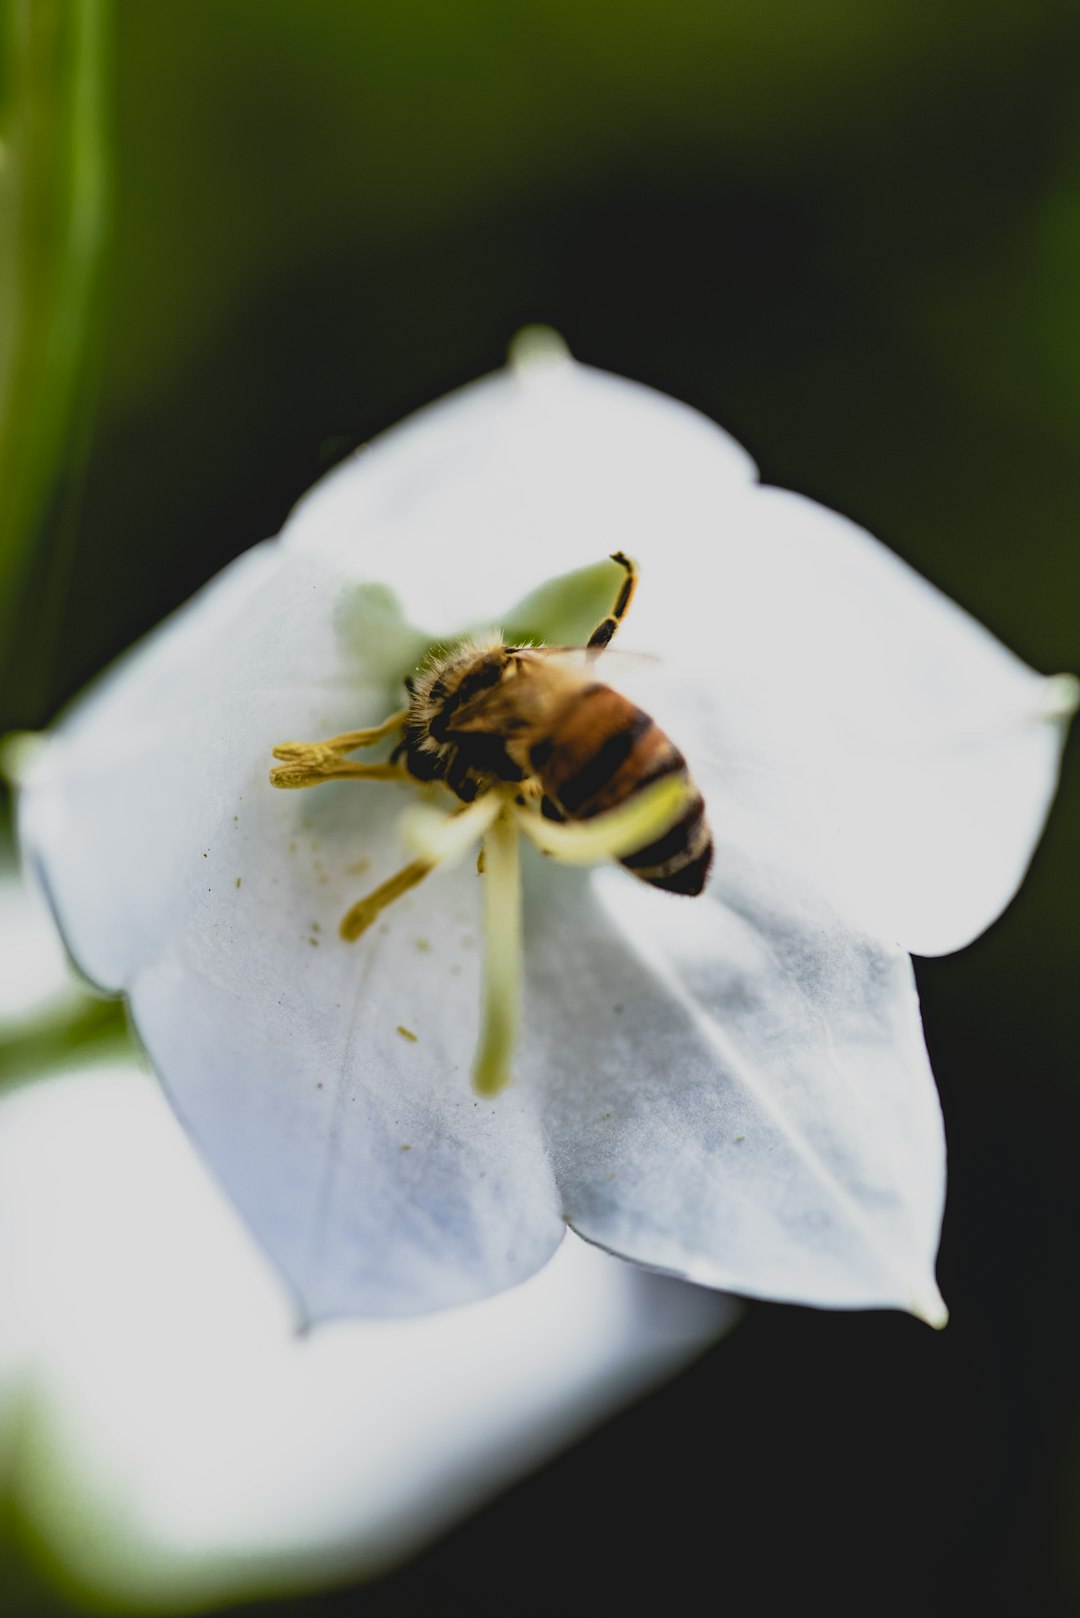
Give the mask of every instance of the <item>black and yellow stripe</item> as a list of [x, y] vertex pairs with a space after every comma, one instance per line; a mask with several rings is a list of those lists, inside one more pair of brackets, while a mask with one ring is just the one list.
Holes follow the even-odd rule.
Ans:
[[[667, 775], [680, 774], [689, 782], [685, 758], [650, 716], [610, 687], [599, 683], [585, 686], [543, 740], [533, 747], [530, 762], [546, 796], [545, 812], [567, 820], [586, 820], [619, 806], [644, 787]], [[642, 880], [667, 891], [691, 895], [702, 892], [714, 852], [701, 793], [691, 784], [691, 798], [681, 819], [660, 838], [622, 859], [621, 864]]]

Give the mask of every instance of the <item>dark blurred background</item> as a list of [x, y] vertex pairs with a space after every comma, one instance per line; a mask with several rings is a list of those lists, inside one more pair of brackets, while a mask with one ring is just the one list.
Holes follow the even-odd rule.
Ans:
[[[404, 412], [501, 363], [513, 332], [536, 319], [559, 328], [577, 357], [656, 385], [712, 414], [750, 448], [768, 480], [803, 491], [865, 524], [1041, 670], [1080, 669], [1080, 95], [1080, 9], [1070, 0], [517, 0], [5, 0], [3, 52], [3, 437], [0, 441], [0, 730], [41, 726], [89, 676], [240, 551], [279, 528], [295, 498], [335, 459]], [[953, 1319], [942, 1335], [896, 1314], [837, 1315], [754, 1303], [740, 1328], [694, 1368], [391, 1576], [364, 1586], [245, 1612], [335, 1618], [792, 1608], [813, 1602], [848, 1612], [1080, 1614], [1080, 1086], [1077, 1073], [1079, 789], [1075, 755], [1028, 883], [1006, 917], [962, 957], [918, 964], [928, 1042], [943, 1098], [952, 1170], [939, 1276]], [[27, 1614], [70, 1610], [11, 1533], [4, 1553]]]

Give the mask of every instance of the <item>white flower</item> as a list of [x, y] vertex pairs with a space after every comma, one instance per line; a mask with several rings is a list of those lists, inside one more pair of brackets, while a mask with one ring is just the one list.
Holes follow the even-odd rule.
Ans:
[[75, 1583], [133, 1611], [181, 1608], [385, 1569], [646, 1388], [678, 1370], [726, 1328], [735, 1312], [730, 1300], [632, 1269], [572, 1238], [544, 1271], [513, 1292], [462, 1309], [411, 1320], [341, 1322], [298, 1339], [282, 1289], [193, 1155], [149, 1080], [131, 1066], [116, 1066], [40, 1081], [0, 1102], [0, 1478], [25, 1519]]
[[[112, 673], [68, 719], [29, 774], [21, 829], [78, 962], [102, 986], [122, 989], [176, 1110], [311, 1317], [427, 1311], [484, 1296], [533, 1274], [557, 1248], [567, 1225], [615, 1254], [716, 1287], [831, 1306], [893, 1305], [942, 1320], [933, 1271], [943, 1196], [944, 1146], [908, 954], [957, 950], [993, 921], [1019, 884], [1049, 805], [1074, 681], [1042, 679], [854, 525], [791, 493], [757, 486], [748, 457], [709, 421], [656, 393], [561, 359], [520, 365], [423, 412], [335, 470], [300, 503], [279, 540], [250, 551]], [[469, 1085], [479, 1030], [483, 891], [471, 860], [436, 872], [351, 945], [337, 934], [343, 911], [403, 864], [397, 826], [414, 787], [343, 780], [300, 794], [271, 791], [265, 772], [274, 745], [376, 725], [403, 702], [402, 681], [430, 646], [485, 626], [579, 642], [610, 606], [616, 548], [636, 558], [642, 581], [618, 643], [659, 657], [633, 691], [682, 750], [706, 802], [717, 852], [707, 892], [693, 900], [651, 890], [614, 865], [587, 873], [526, 852], [523, 1021], [513, 1086], [491, 1099]]]

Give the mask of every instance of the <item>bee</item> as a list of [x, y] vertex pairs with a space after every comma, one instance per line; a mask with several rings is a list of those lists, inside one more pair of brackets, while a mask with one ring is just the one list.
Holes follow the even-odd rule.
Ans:
[[637, 584], [636, 566], [624, 553], [611, 556], [625, 572], [615, 603], [582, 648], [553, 648], [507, 645], [498, 633], [474, 638], [434, 658], [420, 673], [405, 680], [409, 701], [391, 763], [419, 782], [441, 782], [466, 805], [495, 787], [516, 786], [522, 801], [539, 800], [541, 814], [554, 821], [584, 821], [614, 809], [663, 777], [680, 776], [687, 786], [687, 806], [676, 824], [653, 841], [622, 856], [620, 863], [640, 880], [666, 891], [693, 896], [703, 891], [714, 852], [702, 795], [691, 780], [684, 755], [647, 713], [593, 674], [593, 667], [625, 616]]

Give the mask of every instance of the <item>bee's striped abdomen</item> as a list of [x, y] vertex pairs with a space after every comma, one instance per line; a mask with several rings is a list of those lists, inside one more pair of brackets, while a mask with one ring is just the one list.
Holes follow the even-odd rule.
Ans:
[[[689, 781], [685, 758], [650, 716], [606, 684], [586, 685], [555, 722], [545, 739], [532, 748], [531, 764], [548, 798], [566, 820], [584, 820], [616, 807], [644, 787], [665, 776], [679, 773]], [[623, 858], [621, 863], [642, 880], [669, 891], [695, 896], [702, 891], [712, 858], [712, 843], [701, 792], [691, 783], [691, 798], [681, 819], [659, 839]]]

